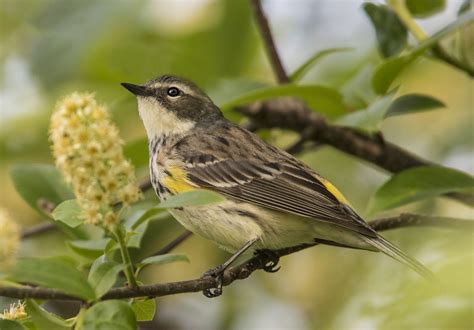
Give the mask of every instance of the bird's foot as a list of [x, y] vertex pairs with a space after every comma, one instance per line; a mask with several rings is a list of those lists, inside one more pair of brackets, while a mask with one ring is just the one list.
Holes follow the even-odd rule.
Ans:
[[216, 282], [216, 286], [212, 288], [205, 289], [202, 291], [204, 295], [208, 298], [213, 298], [222, 295], [223, 290], [222, 289], [223, 285], [222, 284], [225, 267], [224, 268], [222, 264], [218, 266], [210, 269], [203, 274], [201, 278], [211, 277], [214, 278]]
[[272, 273], [276, 272], [282, 267], [278, 266], [278, 265], [280, 257], [274, 252], [270, 250], [259, 250], [255, 252], [258, 255], [263, 256], [264, 265], [262, 268], [264, 271]]

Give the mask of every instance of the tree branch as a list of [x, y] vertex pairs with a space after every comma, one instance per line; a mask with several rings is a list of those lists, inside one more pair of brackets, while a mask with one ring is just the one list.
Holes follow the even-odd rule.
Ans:
[[[134, 289], [123, 287], [112, 289], [101, 298], [102, 300], [115, 299], [123, 299], [137, 297], [156, 297], [191, 292], [198, 292], [215, 287], [217, 283], [213, 277], [205, 277], [191, 280], [140, 286]], [[369, 223], [375, 230], [380, 231], [412, 226], [427, 226], [443, 228], [464, 229], [472, 230], [474, 227], [474, 221], [462, 219], [404, 213], [398, 216], [379, 219]], [[39, 287], [23, 286], [20, 287], [0, 285], [0, 296], [20, 299], [31, 298], [55, 300], [75, 300], [80, 301], [80, 298], [67, 294], [56, 289], [51, 289]], [[236, 280], [244, 279], [248, 277], [255, 271], [264, 267], [266, 262], [259, 254], [237, 266], [229, 268], [224, 274], [223, 285], [225, 286], [229, 285]], [[317, 244], [305, 244], [275, 251], [277, 255], [281, 257], [307, 248]]]
[[191, 231], [186, 230], [175, 239], [168, 244], [152, 255], [153, 256], [161, 255], [169, 253], [171, 251], [179, 245], [193, 234]]
[[32, 236], [35, 236], [42, 233], [48, 232], [57, 228], [55, 224], [53, 223], [42, 223], [23, 230], [21, 234], [21, 239], [26, 239]]
[[[304, 140], [311, 140], [319, 144], [326, 144], [346, 153], [364, 160], [392, 173], [397, 173], [413, 167], [435, 165], [436, 164], [411, 153], [396, 145], [374, 136], [364, 134], [354, 129], [330, 124], [324, 117], [306, 106], [304, 102], [294, 98], [286, 97], [263, 102], [256, 102], [250, 105], [237, 108], [237, 110], [254, 122], [258, 123], [261, 128], [275, 128], [286, 129], [298, 132], [312, 132], [312, 136], [304, 136]], [[470, 194], [455, 193], [446, 195], [468, 205], [474, 205], [474, 196]]]
[[[254, 128], [279, 128], [288, 129], [298, 132], [313, 132], [312, 136], [303, 136], [295, 145], [290, 147], [290, 151], [299, 151], [305, 141], [310, 140], [316, 141], [316, 145], [327, 144], [339, 150], [374, 164], [393, 173], [397, 173], [412, 167], [434, 165], [433, 163], [423, 159], [391, 143], [383, 141], [375, 136], [369, 136], [354, 129], [329, 124], [324, 117], [306, 106], [302, 101], [292, 98], [282, 98], [263, 102], [257, 102], [247, 106], [236, 109], [249, 118]], [[260, 0], [250, 0], [256, 22], [263, 40], [274, 72], [278, 78], [278, 83], [288, 83], [290, 80], [282, 65], [266, 18]], [[447, 196], [470, 206], [474, 206], [474, 195], [455, 193]]]
[[251, 105], [237, 108], [237, 110], [259, 124], [263, 128], [275, 128], [286, 129], [298, 132], [312, 132], [312, 136], [306, 136], [307, 139], [330, 145], [340, 150], [374, 164], [386, 170], [396, 173], [412, 167], [433, 164], [404, 150], [399, 147], [375, 137], [368, 136], [353, 129], [339, 126], [332, 125], [322, 116], [306, 106], [304, 102], [294, 98], [286, 97], [263, 102], [256, 102]]
[[[23, 230], [21, 235], [21, 239], [26, 239], [36, 235], [40, 234], [54, 230], [58, 228], [54, 222], [50, 222], [48, 223], [42, 223]], [[43, 211], [48, 214], [52, 212], [57, 205], [53, 203], [46, 201], [42, 201], [39, 206]], [[139, 189], [143, 192], [147, 191], [147, 190], [153, 188], [151, 183], [150, 178], [142, 180], [139, 184]]]
[[279, 55], [277, 51], [271, 31], [269, 25], [268, 21], [263, 11], [262, 5], [260, 0], [251, 0], [251, 4], [258, 29], [262, 37], [268, 57], [271, 63], [271, 65], [279, 83], [289, 83], [290, 80], [283, 66]]
[[[427, 165], [427, 162], [391, 144], [386, 144], [379, 140], [360, 133], [352, 129], [335, 126], [328, 124], [324, 117], [307, 107], [302, 101], [292, 98], [280, 98], [280, 99], [263, 102], [256, 102], [249, 106], [239, 107], [238, 111], [250, 118], [252, 123], [259, 128], [283, 128], [305, 133], [297, 144], [296, 149], [305, 141], [310, 139], [331, 145], [343, 151], [364, 159], [392, 172], [399, 172], [410, 167]], [[261, 0], [250, 0], [256, 22], [265, 45], [266, 50], [279, 83], [286, 83], [290, 80], [283, 67], [275, 46], [269, 25], [262, 8]]]
[[[403, 23], [407, 30], [420, 42], [424, 41], [428, 37], [426, 34], [416, 22], [410, 13], [406, 5], [404, 0], [389, 0], [388, 3]], [[431, 52], [435, 57], [467, 73], [470, 77], [474, 77], [474, 69], [467, 64], [457, 59], [448, 53], [439, 42], [432, 48]]]
[[378, 231], [382, 231], [407, 227], [419, 226], [446, 228], [465, 230], [474, 230], [474, 221], [466, 219], [462, 219], [449, 217], [435, 216], [431, 216], [409, 213], [403, 213], [397, 216], [378, 219], [369, 222], [370, 226]]

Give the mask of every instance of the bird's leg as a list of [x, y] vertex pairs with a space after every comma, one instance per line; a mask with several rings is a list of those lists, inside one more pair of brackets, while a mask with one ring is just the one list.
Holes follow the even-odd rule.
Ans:
[[211, 298], [219, 296], [222, 294], [222, 282], [224, 273], [227, 268], [239, 257], [253, 245], [258, 239], [258, 238], [249, 241], [241, 248], [235, 253], [225, 262], [223, 264], [209, 270], [204, 273], [202, 277], [208, 277], [210, 276], [216, 278], [217, 285], [215, 288], [211, 288], [203, 290], [203, 293], [206, 297]]
[[279, 260], [280, 259], [278, 255], [274, 252], [270, 250], [264, 249], [262, 250], [257, 250], [255, 254], [261, 256], [263, 256], [264, 260], [264, 265], [262, 268], [264, 271], [272, 273], [276, 272], [282, 267], [278, 266]]

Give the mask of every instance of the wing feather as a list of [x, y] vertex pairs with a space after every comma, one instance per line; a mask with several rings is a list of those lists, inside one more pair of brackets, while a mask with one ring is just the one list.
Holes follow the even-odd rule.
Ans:
[[[186, 143], [180, 142], [181, 150], [177, 148], [177, 152], [183, 152], [183, 155], [191, 151], [195, 153], [192, 157], [182, 158], [188, 173], [187, 179], [194, 185], [216, 191], [231, 198], [276, 210], [335, 224], [370, 237], [376, 237], [376, 233], [346, 204], [333, 195], [313, 171], [289, 155], [267, 145], [263, 141], [247, 139], [245, 148], [241, 144], [241, 139], [233, 139], [228, 134], [226, 138], [230, 145], [225, 149], [212, 150], [212, 144], [208, 144], [206, 151], [212, 156], [196, 154], [198, 149], [202, 151], [203, 137], [196, 137], [194, 142], [188, 135]], [[267, 148], [268, 155], [264, 151], [260, 158], [251, 150]], [[258, 146], [244, 153], [241, 149], [248, 148], [252, 143]], [[189, 146], [185, 153], [182, 151], [187, 142]], [[233, 148], [241, 153], [232, 154]], [[246, 159], [241, 155], [253, 155]]]

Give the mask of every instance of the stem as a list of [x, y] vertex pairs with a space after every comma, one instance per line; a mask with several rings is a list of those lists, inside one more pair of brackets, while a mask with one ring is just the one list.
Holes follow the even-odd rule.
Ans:
[[[129, 287], [113, 288], [101, 298], [101, 300], [116, 299], [122, 299], [138, 297], [155, 297], [188, 292], [196, 292], [215, 287], [216, 283], [215, 279], [208, 277], [185, 281], [147, 285], [142, 285], [133, 289]], [[413, 214], [402, 214], [392, 217], [373, 220], [369, 224], [372, 228], [378, 231], [414, 226], [429, 226], [437, 228], [450, 228], [465, 231], [469, 233], [474, 229], [474, 221], [471, 219], [463, 219], [451, 218]], [[0, 283], [0, 296], [22, 299], [29, 298], [56, 300], [77, 300], [81, 301], [82, 299], [65, 293], [57, 289], [39, 287], [23, 286], [6, 286]], [[251, 273], [258, 269], [263, 268], [265, 262], [260, 255], [252, 258], [240, 265], [229, 268], [224, 274], [223, 285], [226, 286], [236, 280], [248, 278]], [[315, 245], [311, 244], [304, 244], [301, 245], [273, 251], [280, 257], [290, 254]]]
[[290, 80], [284, 68], [279, 55], [277, 51], [276, 47], [270, 28], [268, 21], [263, 10], [262, 5], [260, 0], [251, 0], [251, 5], [254, 15], [258, 29], [261, 35], [264, 42], [265, 49], [272, 66], [274, 72], [277, 77], [278, 83], [289, 83]]
[[[427, 35], [419, 26], [415, 21], [408, 10], [405, 4], [405, 0], [387, 0], [388, 4], [395, 12], [399, 18], [405, 26], [416, 39], [420, 42], [427, 39]], [[472, 77], [474, 76], [474, 69], [467, 64], [450, 55], [441, 45], [439, 42], [438, 44], [434, 46], [432, 50], [432, 54], [439, 59], [467, 73]]]
[[138, 284], [135, 277], [134, 273], [133, 264], [132, 264], [128, 249], [121, 230], [117, 229], [113, 231], [113, 233], [120, 248], [121, 255], [123, 263], [125, 266], [124, 272], [127, 279], [127, 283], [129, 288], [134, 289], [138, 287]]
[[405, 4], [405, 0], [389, 0], [388, 3], [392, 9], [396, 12], [397, 15], [406, 27], [413, 35], [416, 39], [420, 42], [427, 38], [427, 36], [425, 33], [418, 25], [414, 20], [407, 8]]

